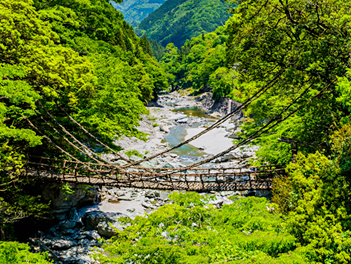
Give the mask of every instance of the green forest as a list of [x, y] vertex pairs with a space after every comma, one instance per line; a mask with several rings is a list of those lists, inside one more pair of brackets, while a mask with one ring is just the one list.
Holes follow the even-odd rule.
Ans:
[[229, 17], [229, 13], [227, 11], [230, 5], [222, 0], [168, 0], [159, 8], [154, 11], [141, 22], [136, 29], [136, 32], [139, 36], [145, 34], [150, 39], [155, 40], [164, 46], [172, 42], [177, 48], [181, 46], [188, 40], [201, 34], [214, 31], [218, 26], [223, 25]]
[[[109, 145], [111, 149], [119, 150], [118, 146], [111, 144], [113, 140], [123, 135], [130, 135], [144, 139], [145, 135], [136, 129], [141, 113], [147, 114], [146, 103], [151, 100], [156, 93], [168, 88], [166, 74], [153, 57], [146, 51], [147, 47], [144, 39], [139, 39], [135, 34], [132, 27], [123, 20], [123, 16], [106, 1], [22, 1], [0, 1], [1, 23], [1, 60], [0, 64], [1, 84], [1, 176], [2, 195], [1, 200], [1, 223], [5, 225], [20, 216], [27, 214], [38, 214], [47, 206], [40, 203], [40, 198], [26, 193], [22, 187], [29, 183], [17, 178], [24, 159], [31, 155], [42, 155], [53, 158], [67, 157], [75, 159], [90, 160], [90, 155], [85, 148], [78, 148], [66, 141], [62, 134], [57, 133], [56, 122], [64, 126], [81, 142], [88, 144], [88, 138], [69, 118], [66, 112], [97, 137]], [[89, 142], [90, 148], [99, 151], [107, 151], [93, 142]]]
[[[100, 159], [100, 153], [117, 152], [122, 148], [112, 143], [125, 135], [145, 140], [147, 135], [139, 130], [140, 114], [148, 114], [147, 103], [170, 90], [189, 90], [194, 96], [211, 90], [214, 101], [226, 96], [247, 106], [244, 111], [246, 117], [234, 145], [245, 142], [259, 147], [251, 165], [274, 164], [286, 166], [285, 175], [274, 179], [271, 199], [252, 197], [231, 196], [232, 204], [225, 204], [219, 209], [207, 203], [214, 197], [193, 192], [174, 192], [169, 197], [170, 203], [147, 215], [123, 220], [127, 227], [109, 240], [100, 239], [104, 252], [95, 252], [94, 258], [101, 263], [351, 263], [351, 103], [351, 18], [350, 14], [351, 2], [337, 0], [305, 0], [175, 1], [169, 0], [140, 23], [136, 31], [124, 19], [123, 15], [106, 0], [0, 0], [0, 216], [1, 233], [0, 250], [0, 263], [53, 263], [47, 253], [34, 253], [27, 244], [17, 242], [12, 235], [14, 222], [27, 216], [44, 217], [51, 206], [34, 192], [35, 181], [19, 177], [29, 156], [41, 156], [92, 162]], [[72, 144], [63, 136], [58, 123], [71, 133], [82, 145]], [[77, 124], [78, 123], [107, 145], [101, 145], [87, 136]], [[290, 162], [293, 155], [296, 161]]]

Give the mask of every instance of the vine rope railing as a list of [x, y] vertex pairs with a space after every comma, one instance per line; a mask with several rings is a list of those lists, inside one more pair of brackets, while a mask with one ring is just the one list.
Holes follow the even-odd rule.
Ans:
[[160, 168], [148, 168], [152, 171], [134, 170], [136, 169], [122, 170], [118, 170], [114, 165], [108, 165], [92, 163], [82, 163], [74, 161], [62, 160], [34, 156], [30, 156], [22, 172], [23, 177], [29, 177], [46, 180], [50, 180], [80, 184], [88, 184], [95, 185], [155, 189], [178, 190], [207, 191], [216, 190], [216, 191], [233, 190], [264, 190], [271, 189], [274, 177], [284, 174], [284, 167], [275, 165], [267, 166], [241, 168], [243, 167], [215, 168], [197, 168], [190, 170], [174, 173], [176, 169]]
[[[309, 99], [305, 104], [301, 105], [296, 109], [291, 112], [285, 117], [278, 119], [286, 112], [294, 105], [295, 105], [298, 100], [312, 88], [313, 84], [312, 84], [307, 88], [290, 104], [260, 129], [250, 134], [248, 137], [237, 144], [231, 147], [226, 150], [219, 153], [214, 156], [208, 158], [181, 168], [183, 170], [185, 170], [202, 165], [222, 156], [227, 153], [236, 149], [239, 147], [244, 145], [252, 141], [273, 128], [274, 127], [283, 122], [299, 110], [311, 102], [315, 98], [319, 96], [331, 86], [336, 80], [331, 81], [326, 87], [316, 94]], [[274, 123], [274, 121], [278, 121]]]
[[[119, 166], [111, 164], [92, 151], [69, 132], [48, 112], [40, 102], [38, 102], [40, 106], [45, 112], [61, 129], [64, 133], [72, 138], [80, 147], [78, 147], [64, 136], [60, 134], [56, 128], [55, 128], [41, 116], [40, 117], [47, 125], [51, 127], [54, 131], [74, 148], [87, 154], [92, 160], [96, 161], [98, 165], [104, 165], [108, 164], [117, 170], [124, 171], [129, 168], [133, 168], [150, 172], [150, 169], [137, 166], [134, 166], [168, 152], [192, 141], [215, 128], [249, 105], [263, 94], [272, 86], [278, 82], [281, 76], [286, 71], [287, 67], [277, 74], [252, 96], [234, 110], [203, 131], [173, 147], [146, 158], [133, 162], [125, 158], [101, 141], [87, 130], [71, 116], [55, 101], [56, 105], [68, 116], [70, 120], [80, 127], [80, 129], [103, 146], [111, 151], [116, 155], [130, 164]], [[270, 121], [258, 130], [253, 132], [244, 139], [235, 145], [213, 156], [198, 162], [177, 169], [172, 171], [167, 170], [167, 172], [162, 174], [174, 173], [200, 166], [211, 161], [252, 141], [284, 121], [303, 107], [310, 103], [315, 98], [319, 96], [331, 86], [336, 81], [334, 80], [318, 93], [311, 97], [306, 103], [301, 105], [284, 117], [281, 117], [294, 105], [312, 88], [313, 84], [308, 87], [286, 107], [278, 114], [270, 119]], [[27, 118], [23, 117], [35, 130], [63, 153], [72, 159], [82, 164], [88, 164], [80, 161], [52, 141], [48, 136], [43, 133]], [[105, 162], [103, 163], [91, 156], [94, 155]]]

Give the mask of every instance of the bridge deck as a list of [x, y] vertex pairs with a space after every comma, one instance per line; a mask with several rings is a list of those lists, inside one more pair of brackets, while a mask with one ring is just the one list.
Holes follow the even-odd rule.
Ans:
[[251, 190], [264, 190], [271, 189], [273, 178], [278, 175], [284, 174], [284, 168], [276, 166], [269, 166], [242, 168], [212, 168], [210, 169], [196, 168], [186, 171], [179, 172], [179, 169], [151, 168], [144, 168], [140, 167], [126, 170], [119, 170], [116, 166], [110, 165], [103, 165], [91, 163], [82, 163], [41, 158], [40, 160], [28, 161], [22, 174], [25, 177], [34, 177], [49, 180], [83, 184], [123, 187], [129, 187], [151, 189], [175, 190], [204, 191]]

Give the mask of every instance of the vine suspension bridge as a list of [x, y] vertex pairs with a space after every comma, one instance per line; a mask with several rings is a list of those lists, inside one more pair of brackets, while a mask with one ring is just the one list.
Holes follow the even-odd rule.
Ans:
[[28, 161], [23, 172], [23, 176], [40, 178], [44, 180], [50, 180], [74, 183], [105, 186], [128, 187], [152, 189], [175, 190], [202, 191], [250, 190], [263, 190], [272, 188], [272, 181], [273, 177], [284, 173], [284, 168], [277, 166], [268, 166], [241, 168], [207, 168], [195, 168], [182, 171], [178, 169], [156, 168], [145, 168], [139, 167], [126, 170], [122, 170], [115, 166], [106, 164], [88, 163], [80, 163], [75, 161], [59, 160], [41, 157], [31, 157], [30, 161]]
[[142, 162], [150, 160], [184, 145], [192, 141], [220, 125], [246, 107], [263, 94], [277, 82], [286, 69], [283, 69], [264, 86], [233, 111], [225, 116], [203, 131], [175, 146], [149, 157], [133, 162], [127, 159], [106, 145], [88, 131], [70, 115], [55, 101], [58, 108], [90, 138], [114, 154], [116, 158], [124, 160], [127, 164], [118, 166], [106, 160], [77, 139], [58, 122], [53, 115], [46, 110], [42, 104], [38, 102], [39, 106], [55, 125], [60, 128], [60, 132], [48, 121], [44, 118], [44, 114], [40, 115], [41, 120], [51, 127], [55, 133], [72, 146], [95, 162], [82, 162], [59, 146], [43, 133], [28, 119], [23, 117], [36, 132], [57, 148], [70, 159], [61, 160], [44, 157], [28, 156], [22, 172], [22, 177], [31, 178], [38, 178], [42, 180], [58, 181], [71, 183], [123, 187], [172, 190], [211, 191], [240, 190], [264, 190], [272, 188], [272, 181], [274, 177], [286, 174], [283, 166], [274, 165], [255, 167], [227, 168], [205, 168], [199, 167], [213, 160], [252, 141], [286, 120], [299, 110], [328, 89], [332, 82], [318, 93], [313, 96], [306, 102], [293, 110], [288, 110], [294, 105], [311, 89], [312, 85], [307, 88], [290, 103], [266, 123], [236, 144], [222, 152], [198, 162], [179, 168], [172, 169], [164, 168], [149, 168], [138, 166]]

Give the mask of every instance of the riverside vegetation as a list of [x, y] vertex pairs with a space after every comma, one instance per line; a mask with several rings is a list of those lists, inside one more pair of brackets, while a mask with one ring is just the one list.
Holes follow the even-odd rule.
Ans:
[[[159, 63], [150, 55], [147, 38], [138, 38], [123, 18], [107, 1], [87, 0], [54, 1], [2, 0], [0, 4], [0, 28], [2, 36], [0, 44], [1, 167], [1, 222], [3, 230], [8, 230], [12, 222], [22, 217], [43, 214], [48, 207], [39, 197], [27, 191], [27, 182], [17, 178], [25, 154], [37, 154], [58, 157], [65, 157], [47, 143], [41, 135], [27, 124], [24, 117], [31, 121], [76, 157], [88, 159], [64, 142], [40, 121], [38, 101], [83, 141], [88, 142], [58, 109], [56, 104], [64, 106], [67, 111], [112, 147], [112, 140], [124, 134], [144, 138], [136, 128], [140, 113], [146, 113], [144, 104], [160, 91], [167, 88], [167, 79], [177, 88], [191, 88], [197, 91], [212, 89], [215, 97], [225, 96], [243, 102], [268, 83], [267, 90], [246, 109], [246, 119], [240, 135], [243, 139], [269, 122], [290, 116], [284, 122], [278, 123], [252, 143], [261, 146], [253, 163], [288, 164], [295, 144], [299, 150], [295, 163], [287, 165], [287, 177], [274, 179], [272, 204], [263, 198], [247, 198], [232, 197], [233, 203], [217, 209], [202, 200], [212, 198], [194, 193], [173, 193], [169, 198], [173, 202], [146, 216], [124, 221], [132, 224], [103, 245], [107, 254], [96, 254], [101, 263], [347, 263], [351, 262], [350, 179], [351, 172], [350, 79], [350, 2], [337, 0], [312, 1], [298, 0], [257, 0], [229, 1], [232, 5], [231, 16], [225, 25], [214, 32], [198, 36], [186, 42], [179, 50], [170, 43], [166, 48], [166, 53]], [[0, 242], [0, 260], [4, 263], [49, 263], [45, 254], [31, 254], [25, 245], [15, 242]], [[291, 139], [292, 145], [277, 140], [284, 137]]]

